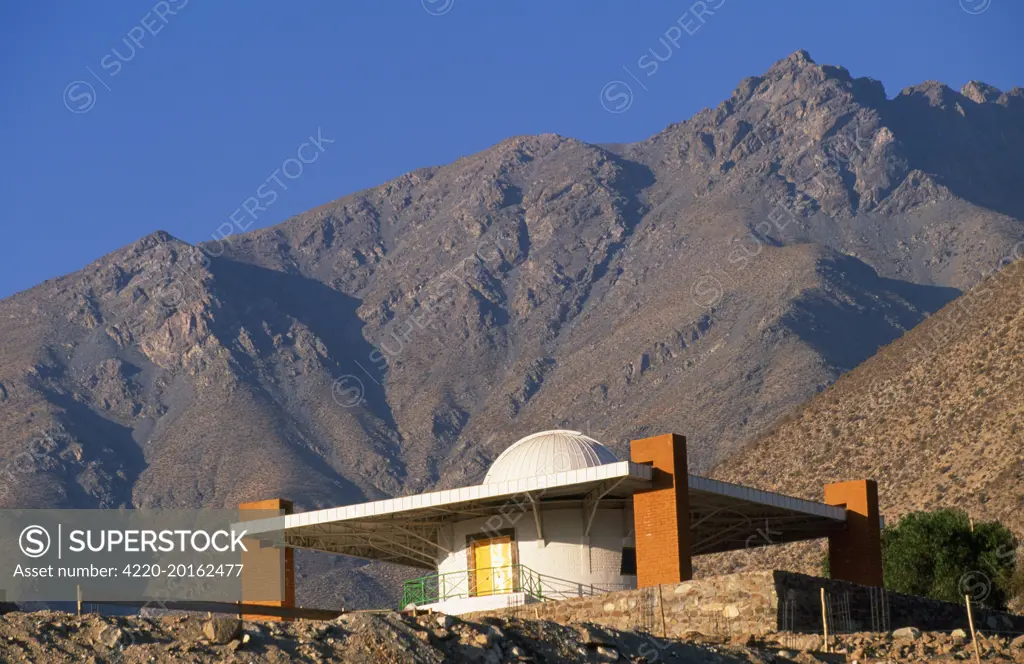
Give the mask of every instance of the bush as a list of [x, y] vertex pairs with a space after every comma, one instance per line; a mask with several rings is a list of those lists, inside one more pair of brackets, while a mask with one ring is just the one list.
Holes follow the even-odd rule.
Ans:
[[[885, 528], [882, 533], [884, 583], [887, 590], [962, 604], [966, 594], [974, 601], [990, 608], [1005, 609], [1009, 600], [1016, 594], [1024, 593], [1024, 568], [1017, 570], [1016, 559], [1017, 539], [1007, 528], [997, 522], [976, 523], [972, 531], [969, 517], [963, 511], [947, 509], [933, 512], [910, 513], [892, 527]], [[824, 575], [828, 576], [827, 554], [823, 566]]]
[[1010, 587], [1011, 595], [1016, 599], [1019, 606], [1024, 606], [1024, 557], [1018, 557], [1017, 565], [1011, 580]]
[[968, 516], [960, 510], [941, 510], [937, 512], [908, 514], [894, 527], [883, 530], [883, 557], [885, 585], [890, 590], [952, 602], [962, 602], [965, 595], [970, 595], [971, 599], [991, 608], [1005, 608], [1011, 596], [1011, 581], [1015, 571], [1017, 540], [1009, 530], [997, 522], [976, 523], [972, 531]]

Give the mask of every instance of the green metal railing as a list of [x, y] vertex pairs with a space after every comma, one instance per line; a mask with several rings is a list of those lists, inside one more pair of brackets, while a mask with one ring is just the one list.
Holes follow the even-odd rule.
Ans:
[[[627, 588], [625, 584], [605, 584], [600, 587], [541, 574], [521, 564], [433, 574], [404, 581], [401, 608], [413, 604], [418, 606], [457, 598], [522, 593], [537, 601], [601, 594]], [[500, 583], [495, 587], [495, 578], [506, 574], [511, 576], [510, 583]], [[485, 578], [490, 578], [491, 584], [480, 582]]]

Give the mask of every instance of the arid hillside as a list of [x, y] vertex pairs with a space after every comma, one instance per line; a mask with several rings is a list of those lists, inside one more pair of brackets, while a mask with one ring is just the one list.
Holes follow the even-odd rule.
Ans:
[[[882, 514], [891, 521], [910, 511], [952, 507], [966, 510], [975, 520], [1000, 520], [1024, 539], [1024, 260], [1017, 260], [986, 280], [848, 374], [818, 396], [780, 420], [770, 433], [713, 469], [715, 478], [820, 499], [824, 483], [849, 479], [872, 478], [878, 481]], [[820, 570], [820, 547], [799, 545], [758, 552], [753, 562], [810, 572]], [[724, 565], [750, 563], [735, 557]], [[1017, 255], [1024, 258], [1023, 243]]]

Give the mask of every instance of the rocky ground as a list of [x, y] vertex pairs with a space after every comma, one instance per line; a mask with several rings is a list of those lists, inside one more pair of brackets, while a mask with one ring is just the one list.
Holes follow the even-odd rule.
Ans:
[[[98, 663], [178, 662], [416, 662], [759, 662], [934, 661], [972, 659], [974, 647], [965, 633], [923, 633], [908, 627], [889, 634], [849, 634], [836, 637], [825, 654], [821, 636], [800, 634], [734, 635], [730, 638], [709, 637], [693, 632], [680, 639], [663, 639], [640, 632], [620, 632], [591, 625], [563, 625], [549, 622], [512, 619], [490, 619], [479, 624], [441, 615], [408, 616], [391, 612], [346, 614], [332, 622], [300, 621], [295, 623], [243, 622], [231, 618], [178, 615], [126, 618], [46, 612], [27, 613], [15, 612], [0, 616], [0, 662], [51, 662], [82, 661]], [[1024, 662], [1024, 636], [1014, 638], [978, 635], [983, 660]]]

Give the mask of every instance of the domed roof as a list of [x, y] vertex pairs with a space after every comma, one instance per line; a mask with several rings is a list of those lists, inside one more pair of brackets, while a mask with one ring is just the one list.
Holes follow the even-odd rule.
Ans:
[[551, 430], [537, 433], [524, 437], [507, 448], [492, 464], [484, 479], [484, 484], [551, 474], [618, 462], [617, 458], [607, 447], [577, 431], [565, 430]]

